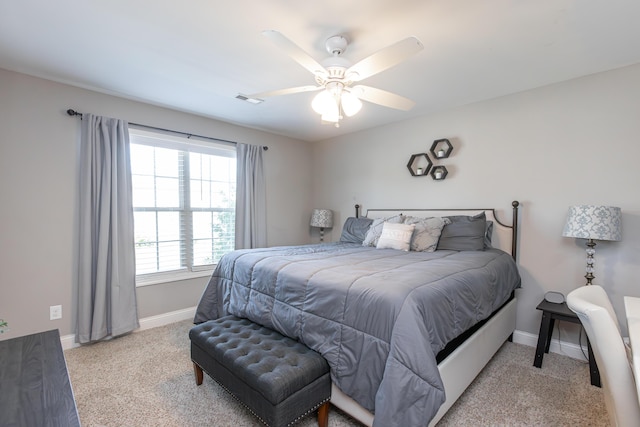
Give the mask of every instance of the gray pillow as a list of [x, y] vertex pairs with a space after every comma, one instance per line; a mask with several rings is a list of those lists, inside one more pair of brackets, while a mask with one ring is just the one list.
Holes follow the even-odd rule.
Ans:
[[420, 251], [431, 252], [435, 251], [443, 228], [445, 225], [450, 223], [450, 219], [438, 217], [423, 218], [408, 216], [404, 220], [404, 224], [415, 224], [415, 228], [411, 242], [411, 251]]
[[487, 219], [486, 224], [486, 228], [484, 240], [484, 248], [492, 248], [492, 241], [493, 225], [493, 221]]
[[453, 216], [445, 217], [451, 220], [451, 224], [445, 225], [441, 233], [437, 248], [439, 250], [476, 251], [483, 250], [485, 246], [486, 220], [486, 214], [483, 212], [474, 216]]
[[367, 218], [360, 218], [350, 217], [345, 220], [340, 239], [340, 242], [354, 243], [361, 244], [363, 242], [367, 232], [369, 229], [373, 219]]
[[385, 218], [380, 218], [374, 219], [369, 229], [366, 234], [365, 238], [362, 244], [364, 246], [377, 246], [385, 222], [395, 223], [396, 224], [403, 223], [403, 217], [399, 215], [389, 217]]

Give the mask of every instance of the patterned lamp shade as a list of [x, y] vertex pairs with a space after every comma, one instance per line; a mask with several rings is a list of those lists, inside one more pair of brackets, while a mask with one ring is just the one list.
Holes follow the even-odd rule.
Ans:
[[331, 228], [333, 225], [333, 211], [326, 209], [314, 209], [311, 217], [310, 226], [314, 227], [327, 228]]
[[620, 207], [602, 206], [580, 205], [582, 206], [573, 206], [569, 208], [567, 220], [561, 236], [597, 240], [621, 241], [621, 211]]

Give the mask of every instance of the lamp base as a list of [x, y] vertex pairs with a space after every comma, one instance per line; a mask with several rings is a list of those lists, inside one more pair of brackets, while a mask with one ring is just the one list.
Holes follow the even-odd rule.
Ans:
[[592, 239], [589, 239], [586, 244], [587, 248], [586, 249], [587, 256], [586, 263], [586, 275], [584, 276], [587, 280], [586, 285], [591, 285], [593, 280], [596, 277], [593, 275], [594, 267], [594, 258], [596, 242]]

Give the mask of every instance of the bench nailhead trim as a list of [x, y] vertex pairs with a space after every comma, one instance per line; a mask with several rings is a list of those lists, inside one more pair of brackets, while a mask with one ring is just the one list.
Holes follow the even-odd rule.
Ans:
[[[223, 384], [219, 382], [214, 378], [209, 375], [216, 383], [220, 386], [231, 396], [239, 403], [250, 412], [261, 422], [265, 425], [269, 426], [269, 424], [264, 420], [242, 401], [238, 398], [229, 390]], [[292, 426], [301, 420], [327, 402], [330, 401], [330, 397], [325, 399], [312, 408], [289, 423], [288, 426]]]

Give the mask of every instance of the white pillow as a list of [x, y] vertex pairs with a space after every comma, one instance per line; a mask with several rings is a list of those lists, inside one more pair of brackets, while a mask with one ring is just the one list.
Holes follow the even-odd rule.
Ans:
[[416, 225], [399, 224], [384, 222], [382, 232], [376, 247], [379, 249], [390, 248], [409, 252], [411, 239]]
[[436, 250], [443, 227], [452, 222], [447, 218], [436, 217], [424, 218], [409, 216], [404, 218], [404, 224], [415, 224], [415, 229], [410, 246], [410, 250], [415, 251], [419, 251], [432, 252]]
[[383, 226], [385, 222], [394, 223], [403, 223], [403, 215], [396, 215], [391, 217], [374, 219], [374, 220], [366, 234], [362, 246], [372, 246], [376, 247], [382, 232]]

